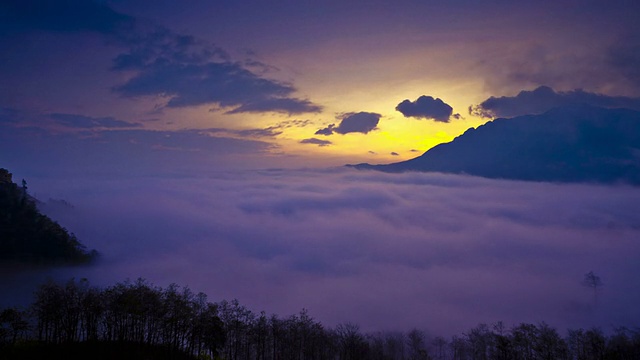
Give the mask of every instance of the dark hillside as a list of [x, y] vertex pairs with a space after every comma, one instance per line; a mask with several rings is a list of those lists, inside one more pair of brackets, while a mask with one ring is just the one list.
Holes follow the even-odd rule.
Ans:
[[25, 181], [20, 187], [12, 181], [12, 174], [0, 167], [0, 262], [8, 263], [61, 264], [76, 264], [89, 262], [98, 254], [94, 251], [87, 251], [74, 235], [38, 210], [36, 206], [36, 200], [28, 194]]

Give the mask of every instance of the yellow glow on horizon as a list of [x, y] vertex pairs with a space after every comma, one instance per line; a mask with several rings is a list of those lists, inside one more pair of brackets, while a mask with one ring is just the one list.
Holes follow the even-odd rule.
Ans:
[[[397, 99], [388, 100], [384, 102], [375, 102], [368, 105], [362, 105], [363, 111], [377, 112], [382, 115], [376, 129], [366, 134], [357, 133], [339, 134], [335, 133], [329, 136], [315, 135], [316, 131], [332, 123], [338, 125], [340, 121], [340, 105], [326, 106], [322, 113], [293, 116], [286, 114], [226, 114], [222, 111], [209, 112], [208, 108], [191, 109], [187, 112], [181, 112], [183, 121], [167, 126], [185, 128], [224, 128], [232, 131], [211, 134], [214, 136], [228, 136], [240, 139], [270, 142], [275, 145], [271, 155], [295, 158], [295, 163], [305, 164], [305, 160], [311, 164], [339, 165], [358, 162], [385, 163], [407, 160], [418, 156], [438, 144], [449, 142], [469, 128], [477, 126], [487, 121], [466, 115], [463, 119], [452, 119], [447, 123], [426, 119], [407, 118], [395, 110]], [[232, 130], [263, 129], [282, 126], [274, 130], [283, 132], [275, 137], [258, 137], [242, 136]], [[303, 139], [313, 139], [330, 142], [328, 146], [300, 143]], [[285, 127], [281, 125], [294, 120], [306, 120], [310, 122], [305, 126], [291, 126]], [[191, 126], [185, 126], [187, 118]]]
[[[308, 120], [309, 124], [303, 127], [293, 126], [280, 128], [281, 134], [274, 137], [257, 137], [249, 138], [232, 134], [220, 135], [275, 143], [273, 154], [308, 159], [312, 162], [324, 162], [328, 159], [337, 163], [366, 161], [375, 163], [396, 162], [416, 157], [438, 144], [451, 141], [469, 128], [478, 126], [488, 120], [470, 116], [467, 112], [467, 108], [486, 99], [483, 79], [471, 75], [470, 64], [460, 55], [464, 49], [442, 47], [429, 49], [423, 48], [400, 49], [396, 52], [383, 52], [367, 57], [341, 44], [326, 44], [301, 54], [295, 52], [273, 54], [265, 61], [285, 70], [280, 75], [279, 81], [292, 81], [298, 91], [291, 96], [301, 99], [307, 99], [323, 107], [322, 112], [315, 114], [246, 113], [240, 114], [225, 114], [226, 109], [220, 109], [212, 112], [204, 106], [179, 112], [170, 109], [164, 118], [182, 115], [180, 123], [184, 129], [187, 118], [190, 126], [198, 128], [263, 129], [294, 120]], [[405, 99], [413, 101], [422, 95], [426, 95], [441, 99], [454, 108], [453, 113], [463, 116], [447, 123], [426, 119], [406, 118], [394, 108]], [[381, 117], [377, 129], [367, 134], [358, 133], [323, 135], [315, 135], [316, 131], [330, 124], [338, 125], [342, 114], [361, 111], [379, 113]], [[328, 146], [300, 143], [303, 139], [312, 139], [331, 142]], [[336, 47], [340, 47], [339, 53], [343, 56], [335, 56]]]

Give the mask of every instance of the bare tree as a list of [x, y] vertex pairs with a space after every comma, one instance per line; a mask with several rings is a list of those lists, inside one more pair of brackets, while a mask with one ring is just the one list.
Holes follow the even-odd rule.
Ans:
[[27, 315], [25, 311], [19, 310], [16, 308], [7, 308], [0, 312], [0, 344], [5, 343], [15, 344], [19, 340], [25, 338], [27, 332], [29, 328], [29, 324], [27, 320]]
[[585, 275], [582, 284], [587, 287], [593, 289], [594, 303], [594, 305], [597, 305], [597, 297], [599, 288], [602, 287], [602, 282], [599, 276], [595, 275], [593, 271], [591, 271], [586, 274]]
[[367, 355], [368, 345], [365, 340], [364, 336], [360, 332], [358, 325], [351, 323], [345, 323], [343, 324], [339, 324], [334, 330], [338, 339], [340, 350], [340, 359], [349, 360], [364, 359]]
[[492, 335], [489, 328], [486, 324], [480, 324], [470, 330], [465, 334], [464, 333], [470, 352], [471, 358], [474, 360], [487, 360], [491, 351], [492, 345]]

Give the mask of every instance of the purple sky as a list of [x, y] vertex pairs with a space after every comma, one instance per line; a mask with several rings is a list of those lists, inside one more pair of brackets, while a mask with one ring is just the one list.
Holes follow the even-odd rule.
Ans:
[[[61, 167], [91, 173], [101, 161], [95, 151], [122, 162], [122, 168], [166, 167], [165, 157], [183, 166], [176, 171], [201, 173], [198, 164], [228, 168], [331, 166], [351, 162], [388, 162], [408, 159], [489, 120], [486, 116], [512, 116], [576, 101], [608, 106], [639, 106], [640, 5], [630, 1], [560, 1], [550, 2], [512, 1], [370, 1], [365, 4], [341, 1], [302, 2], [298, 1], [190, 1], [188, 5], [176, 0], [149, 1], [31, 0], [9, 1], [0, 5], [0, 39], [4, 47], [0, 59], [0, 131], [5, 134], [0, 149], [5, 162], [25, 156], [31, 162], [51, 163], [21, 137], [38, 138], [39, 146], [53, 150], [51, 157], [66, 157]], [[358, 114], [376, 115], [375, 119], [357, 119]], [[548, 91], [532, 91], [544, 85]]]
[[[236, 298], [253, 309], [288, 315], [305, 307], [323, 323], [355, 321], [368, 330], [406, 330], [414, 326], [445, 334], [462, 331], [480, 322], [546, 321], [556, 326], [637, 325], [639, 321], [640, 284], [637, 279], [640, 230], [639, 189], [625, 186], [564, 185], [505, 181], [434, 174], [393, 175], [337, 170], [332, 167], [361, 162], [380, 163], [410, 159], [496, 117], [540, 113], [556, 106], [579, 103], [640, 110], [640, 3], [631, 1], [370, 1], [365, 4], [347, 1], [176, 1], [8, 0], [0, 4], [0, 166], [12, 171], [17, 181], [25, 178], [36, 197], [69, 200], [76, 208], [45, 207], [56, 220], [105, 256], [96, 267], [7, 275], [0, 284], [7, 287], [47, 277], [86, 276], [99, 285], [142, 276], [161, 286], [173, 282], [207, 292], [212, 299]], [[597, 307], [580, 281], [592, 269], [605, 283]]]

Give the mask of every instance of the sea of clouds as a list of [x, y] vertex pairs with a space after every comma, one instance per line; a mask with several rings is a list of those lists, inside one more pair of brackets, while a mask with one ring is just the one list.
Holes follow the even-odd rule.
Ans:
[[[598, 326], [607, 331], [616, 326], [639, 326], [640, 322], [640, 188], [582, 184], [557, 184], [494, 180], [468, 176], [427, 173], [390, 174], [347, 169], [232, 171], [199, 177], [145, 177], [109, 179], [30, 179], [30, 191], [41, 199], [64, 199], [74, 207], [57, 202], [46, 202], [41, 208], [102, 255], [96, 266], [8, 272], [0, 280], [6, 296], [0, 306], [30, 295], [35, 285], [49, 277], [60, 280], [85, 277], [99, 287], [141, 277], [160, 287], [175, 283], [209, 295], [209, 301], [236, 298], [252, 310], [287, 316], [306, 308], [313, 317], [330, 327], [343, 322], [357, 322], [363, 331], [423, 329], [434, 335], [456, 335], [482, 322], [503, 321], [507, 324], [546, 322], [559, 329]], [[581, 283], [589, 270], [601, 277], [603, 286], [595, 292]]]

